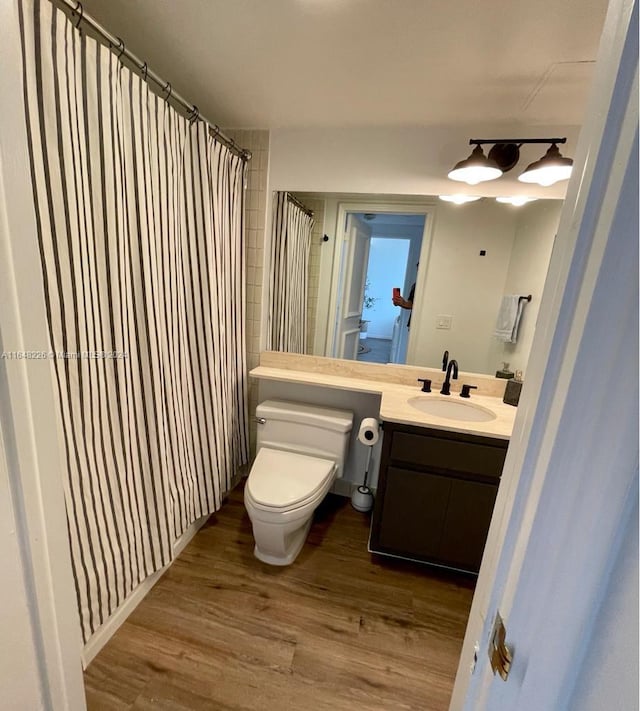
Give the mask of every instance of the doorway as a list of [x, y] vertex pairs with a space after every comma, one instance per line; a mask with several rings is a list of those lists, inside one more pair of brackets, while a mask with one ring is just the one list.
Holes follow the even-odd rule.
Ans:
[[394, 305], [391, 299], [396, 288], [407, 301], [418, 282], [418, 269], [427, 219], [427, 212], [414, 213], [385, 209], [377, 205], [369, 211], [345, 210], [343, 246], [338, 273], [337, 298], [335, 302], [333, 350], [334, 357], [380, 363], [405, 363], [409, 344], [411, 309]]

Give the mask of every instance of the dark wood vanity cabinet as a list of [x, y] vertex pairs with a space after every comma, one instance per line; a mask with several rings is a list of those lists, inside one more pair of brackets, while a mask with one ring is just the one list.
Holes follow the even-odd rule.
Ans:
[[407, 558], [476, 573], [479, 569], [509, 441], [434, 429], [421, 428], [385, 422], [380, 471], [371, 528], [370, 549], [374, 552]]

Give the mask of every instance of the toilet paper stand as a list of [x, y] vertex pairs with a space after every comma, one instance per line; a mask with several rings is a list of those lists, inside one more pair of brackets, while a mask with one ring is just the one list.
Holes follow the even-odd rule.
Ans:
[[373, 445], [371, 444], [366, 444], [368, 451], [363, 484], [357, 487], [353, 492], [351, 496], [351, 503], [353, 508], [360, 512], [366, 512], [370, 511], [373, 505], [373, 494], [367, 485], [367, 481], [368, 477], [371, 460]]

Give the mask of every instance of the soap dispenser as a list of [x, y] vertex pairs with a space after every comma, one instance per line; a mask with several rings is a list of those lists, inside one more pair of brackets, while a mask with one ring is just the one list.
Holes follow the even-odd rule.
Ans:
[[517, 370], [514, 378], [509, 380], [506, 385], [503, 400], [504, 403], [515, 406], [518, 405], [523, 383], [522, 378], [522, 371]]
[[503, 362], [503, 366], [502, 370], [496, 371], [495, 377], [503, 379], [510, 379], [514, 378], [514, 373], [509, 370], [509, 362]]

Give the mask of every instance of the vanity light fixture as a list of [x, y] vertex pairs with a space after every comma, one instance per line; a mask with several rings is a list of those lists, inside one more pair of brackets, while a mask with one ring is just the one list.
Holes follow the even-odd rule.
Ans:
[[538, 200], [539, 199], [535, 197], [519, 196], [513, 196], [509, 197], [497, 197], [496, 201], [500, 203], [509, 204], [516, 206], [521, 206], [527, 203]]
[[439, 198], [440, 199], [447, 202], [451, 202], [459, 205], [479, 200], [482, 196], [472, 196], [460, 194], [455, 195], [440, 195]]
[[[544, 157], [529, 165], [519, 177], [521, 182], [535, 183], [546, 187], [570, 177], [573, 161], [561, 155], [557, 145], [566, 143], [566, 138], [514, 139], [470, 139], [469, 144], [476, 146], [469, 157], [457, 163], [448, 174], [449, 179], [465, 182], [472, 185], [498, 178], [517, 164], [520, 156], [520, 147], [524, 144], [551, 144]], [[493, 145], [486, 157], [483, 151], [482, 145]]]

